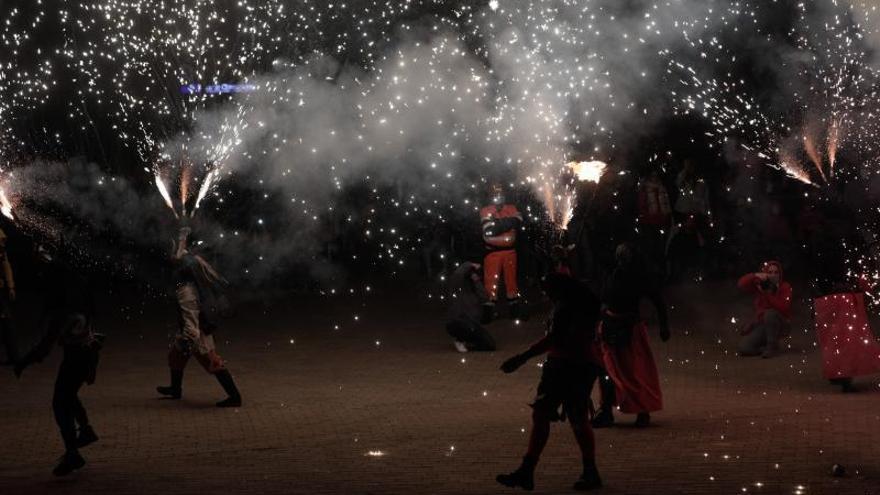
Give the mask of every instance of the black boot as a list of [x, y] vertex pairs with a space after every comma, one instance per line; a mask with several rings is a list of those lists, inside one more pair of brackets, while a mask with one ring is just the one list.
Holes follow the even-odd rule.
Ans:
[[77, 448], [82, 448], [91, 444], [95, 442], [99, 439], [91, 426], [85, 426], [80, 428], [76, 441]]
[[534, 470], [537, 462], [524, 457], [523, 462], [519, 468], [510, 474], [501, 474], [496, 477], [496, 481], [501, 484], [508, 487], [513, 488], [519, 487], [525, 490], [530, 491], [534, 489]]
[[637, 417], [634, 423], [634, 426], [642, 428], [650, 426], [650, 414], [647, 412], [641, 412], [637, 414]]
[[214, 374], [228, 396], [226, 399], [217, 403], [217, 407], [240, 407], [242, 404], [242, 398], [231, 374], [228, 370], [224, 369]]
[[577, 491], [586, 491], [601, 488], [602, 486], [602, 482], [600, 477], [594, 460], [585, 460], [583, 462], [583, 472], [580, 478], [573, 484], [573, 489]]
[[614, 426], [615, 421], [613, 413], [613, 409], [609, 406], [603, 405], [592, 419], [591, 424], [592, 428], [596, 429], [599, 428], [606, 428]]
[[85, 465], [85, 460], [76, 450], [67, 452], [60, 458], [59, 463], [53, 470], [53, 475], [58, 476], [64, 476], [69, 474], [72, 472], [81, 468]]
[[156, 389], [159, 394], [166, 396], [171, 399], [180, 399], [182, 395], [182, 386], [183, 370], [170, 370], [171, 383], [170, 386], [158, 386]]
[[598, 384], [600, 389], [601, 401], [599, 410], [593, 418], [591, 422], [592, 428], [606, 428], [614, 426], [615, 421], [613, 413], [613, 405], [616, 400], [616, 389], [615, 385], [607, 371], [602, 370], [598, 379]]

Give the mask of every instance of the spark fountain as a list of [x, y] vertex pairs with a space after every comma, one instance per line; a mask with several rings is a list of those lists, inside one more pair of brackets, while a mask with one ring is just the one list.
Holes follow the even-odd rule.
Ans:
[[[178, 217], [192, 216], [221, 177], [220, 170], [240, 143], [240, 135], [247, 127], [248, 95], [243, 92], [182, 92], [179, 88], [205, 84], [222, 87], [226, 80], [240, 81], [247, 88], [258, 89], [248, 81], [268, 66], [278, 40], [272, 29], [284, 7], [277, 0], [247, 1], [216, 5], [212, 2], [192, 1], [171, 2], [148, 0], [125, 2], [108, 0], [89, 3], [72, 2], [62, 19], [69, 48], [63, 52], [82, 86], [83, 99], [72, 104], [72, 112], [88, 121], [87, 108], [95, 107], [111, 116], [124, 141], [135, 149], [147, 167], [164, 201]], [[178, 175], [180, 211], [175, 211], [168, 186], [163, 177]], [[190, 187], [195, 177], [202, 177], [198, 198], [188, 212]]]
[[[780, 89], [768, 95], [761, 86], [754, 87], [730, 70], [743, 52], [727, 48], [721, 40], [733, 37], [720, 34], [709, 39], [692, 38], [685, 32], [697, 59], [713, 58], [717, 65], [690, 65], [678, 59], [683, 55], [667, 51], [669, 77], [682, 85], [672, 93], [677, 113], [684, 115], [699, 115], [709, 123], [712, 130], [707, 133], [717, 147], [734, 144], [746, 150], [766, 165], [781, 170], [788, 176], [815, 188], [804, 193], [828, 211], [845, 230], [833, 234], [839, 238], [825, 246], [831, 252], [834, 244], [839, 251], [829, 255], [846, 266], [846, 276], [849, 280], [870, 279], [876, 292], [880, 278], [880, 256], [869, 253], [880, 237], [880, 224], [874, 214], [879, 205], [871, 183], [880, 171], [880, 144], [876, 138], [880, 129], [880, 106], [876, 89], [880, 83], [880, 72], [873, 66], [864, 39], [878, 37], [878, 26], [856, 22], [866, 14], [864, 3], [830, 1], [797, 3], [798, 17], [784, 39], [774, 40], [771, 34], [756, 31], [752, 36], [761, 37], [771, 46], [785, 46], [786, 40], [794, 40], [778, 73]], [[740, 12], [741, 16], [755, 17], [760, 7]], [[735, 32], [747, 23], [731, 23]], [[823, 266], [814, 266], [816, 273], [822, 273]], [[826, 279], [840, 281], [840, 274]]]

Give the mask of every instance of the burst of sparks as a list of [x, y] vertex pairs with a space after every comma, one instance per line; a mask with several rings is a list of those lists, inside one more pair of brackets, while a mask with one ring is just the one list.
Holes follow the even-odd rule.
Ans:
[[6, 217], [11, 220], [15, 220], [13, 213], [13, 206], [11, 202], [8, 198], [6, 193], [4, 189], [0, 187], [0, 213]]

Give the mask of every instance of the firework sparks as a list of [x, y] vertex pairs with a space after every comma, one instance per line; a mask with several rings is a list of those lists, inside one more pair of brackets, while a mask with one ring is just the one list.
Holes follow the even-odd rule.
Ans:
[[[804, 61], [793, 66], [796, 76], [785, 79], [786, 88], [792, 101], [779, 110], [770, 112], [771, 104], [762, 104], [749, 96], [750, 90], [742, 79], [702, 77], [703, 71], [673, 59], [674, 53], [665, 52], [670, 59], [669, 73], [678, 79], [686, 89], [672, 92], [678, 111], [685, 114], [700, 114], [712, 124], [713, 131], [707, 134], [720, 145], [734, 138], [769, 166], [785, 171], [790, 176], [809, 184], [816, 184], [811, 175], [826, 184], [840, 172], [839, 159], [841, 150], [845, 149], [852, 167], [845, 172], [849, 178], [860, 175], [859, 166], [876, 162], [880, 152], [875, 137], [880, 129], [880, 119], [873, 88], [880, 77], [867, 61], [867, 54], [857, 41], [865, 36], [863, 25], [839, 21], [854, 14], [852, 5], [834, 3], [830, 8], [837, 21], [817, 29], [812, 20], [816, 7], [807, 2], [797, 4], [800, 14], [790, 34]], [[689, 39], [691, 46], [704, 54], [711, 50], [719, 61], [726, 56], [729, 64], [735, 64], [737, 53], [728, 51], [715, 35], [709, 42]], [[754, 12], [740, 11], [733, 16], [747, 15], [754, 16]], [[801, 159], [810, 164], [811, 173], [801, 163]], [[799, 136], [797, 146], [792, 140], [792, 136]]]
[[802, 139], [803, 141], [804, 150], [817, 171], [824, 182], [827, 182], [827, 178], [823, 169], [822, 157], [820, 155], [813, 140], [810, 136], [805, 134]]
[[9, 199], [6, 193], [4, 188], [0, 188], [0, 213], [6, 217], [11, 220], [15, 220], [13, 212], [13, 205]]
[[191, 215], [194, 215], [196, 210], [198, 210], [202, 201], [203, 200], [219, 178], [219, 169], [214, 168], [210, 171], [205, 178], [202, 183], [199, 190]]
[[588, 182], [598, 184], [607, 168], [607, 163], [600, 161], [570, 161], [563, 167], [561, 176], [563, 180], [562, 186], [554, 188], [544, 187], [542, 191], [545, 205], [551, 220], [559, 229], [566, 230], [573, 216], [577, 197], [577, 183]]
[[160, 194], [163, 199], [168, 207], [174, 214], [175, 218], [179, 218], [179, 217], [174, 207], [172, 199], [168, 189], [165, 183], [160, 175], [156, 174], [155, 177], [155, 183]]
[[586, 181], [596, 183], [598, 183], [605, 172], [607, 168], [607, 163], [600, 161], [587, 161], [583, 162], [569, 162], [567, 166], [575, 175], [578, 181]]
[[829, 163], [829, 174], [832, 178], [834, 175], [834, 169], [840, 137], [840, 133], [841, 119], [834, 119], [828, 129], [826, 144], [827, 152]]
[[[201, 170], [193, 164], [213, 163], [207, 174], [224, 163], [236, 149], [246, 122], [248, 94], [234, 92], [180, 91], [180, 87], [224, 87], [225, 82], [240, 83], [251, 89], [258, 89], [248, 80], [262, 71], [277, 54], [280, 40], [273, 28], [282, 26], [286, 10], [277, 0], [243, 1], [220, 5], [209, 2], [184, 0], [177, 2], [150, 0], [127, 1], [105, 0], [99, 2], [75, 3], [61, 15], [69, 48], [63, 53], [82, 88], [83, 99], [72, 105], [72, 113], [88, 121], [87, 108], [97, 107], [114, 120], [125, 143], [137, 150], [144, 162], [156, 164], [151, 172], [161, 184], [160, 176], [179, 175], [180, 215], [187, 215], [191, 181]], [[170, 190], [160, 187], [165, 203], [169, 203]], [[213, 184], [220, 175], [214, 174], [202, 183]], [[199, 205], [204, 198], [205, 190], [196, 201]], [[168, 164], [178, 164], [175, 170], [170, 170]], [[216, 113], [223, 115], [216, 123]]]
[[12, 145], [16, 138], [13, 124], [18, 117], [45, 102], [49, 91], [56, 83], [53, 78], [53, 66], [39, 46], [32, 33], [41, 27], [44, 22], [45, 13], [42, 9], [42, 0], [36, 0], [36, 8], [21, 9], [12, 8], [0, 13], [0, 168], [5, 169], [9, 167], [10, 156], [15, 153]]

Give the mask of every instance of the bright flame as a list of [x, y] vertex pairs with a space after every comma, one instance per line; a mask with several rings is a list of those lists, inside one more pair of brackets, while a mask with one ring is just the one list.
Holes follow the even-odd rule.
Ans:
[[588, 181], [598, 183], [607, 168], [607, 164], [600, 161], [590, 161], [586, 162], [568, 162], [567, 167], [571, 169], [579, 181]]
[[176, 211], [174, 209], [171, 197], [167, 188], [164, 182], [159, 174], [155, 174], [155, 182], [158, 189], [167, 206], [171, 209], [174, 214], [176, 218], [179, 218]]
[[6, 194], [4, 189], [0, 188], [0, 212], [5, 216], [11, 220], [14, 220], [13, 211], [13, 206]]
[[194, 215], [196, 210], [199, 208], [201, 202], [210, 190], [219, 175], [219, 171], [216, 169], [210, 171], [204, 180], [200, 187], [196, 201], [193, 209], [190, 215]]
[[181, 169], [180, 182], [180, 189], [181, 197], [182, 213], [185, 217], [186, 213], [186, 204], [189, 197], [189, 185], [191, 181], [192, 173], [189, 165], [183, 164]]
[[[552, 189], [545, 185], [544, 194], [547, 207], [551, 219], [561, 230], [566, 230], [573, 216], [576, 199], [576, 188], [569, 182], [561, 193], [554, 193]], [[598, 183], [607, 168], [607, 163], [599, 161], [591, 161], [577, 162], [573, 161], [566, 164], [566, 168], [571, 171], [578, 182], [589, 182]]]
[[779, 164], [781, 169], [790, 177], [798, 180], [806, 184], [813, 185], [808, 173], [798, 161], [792, 157], [791, 153], [782, 148], [779, 152], [780, 163]]

